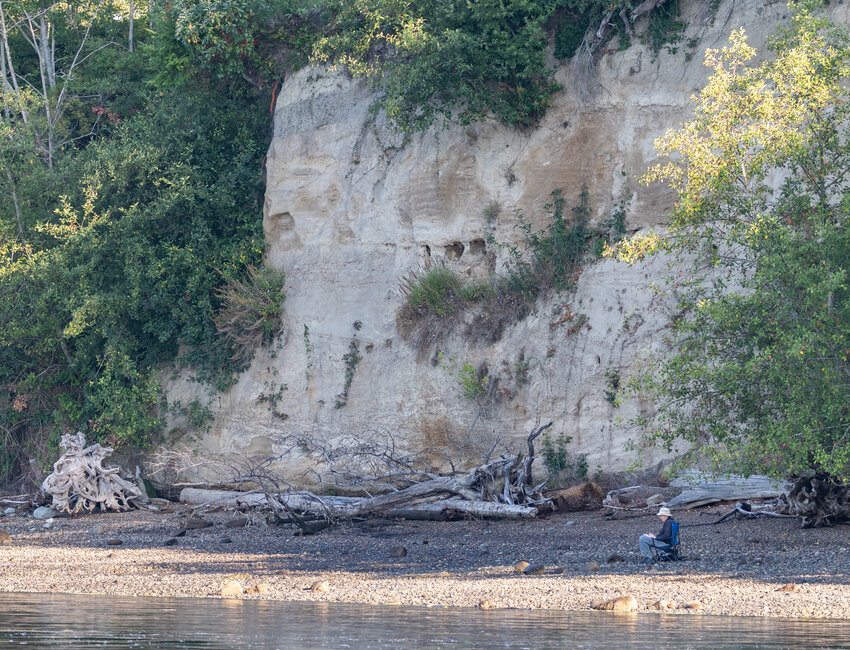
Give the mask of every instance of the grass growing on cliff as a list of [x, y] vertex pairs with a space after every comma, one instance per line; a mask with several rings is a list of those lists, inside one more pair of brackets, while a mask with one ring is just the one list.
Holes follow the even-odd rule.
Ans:
[[609, 241], [615, 227], [620, 227], [625, 208], [622, 203], [617, 206], [617, 220], [608, 220], [601, 229], [589, 226], [591, 210], [587, 189], [583, 188], [568, 218], [566, 211], [566, 201], [559, 190], [552, 193], [552, 200], [546, 207], [550, 222], [543, 228], [537, 231], [520, 215], [520, 229], [523, 236], [521, 245], [496, 244], [509, 254], [505, 274], [493, 274], [483, 280], [463, 281], [455, 271], [444, 265], [434, 265], [422, 273], [414, 273], [403, 279], [400, 289], [405, 301], [397, 312], [397, 326], [403, 337], [421, 347], [425, 347], [453, 332], [459, 323], [465, 322], [464, 334], [471, 339], [493, 342], [499, 339], [507, 326], [524, 318], [530, 311], [535, 299], [549, 291], [571, 291], [592, 243]]

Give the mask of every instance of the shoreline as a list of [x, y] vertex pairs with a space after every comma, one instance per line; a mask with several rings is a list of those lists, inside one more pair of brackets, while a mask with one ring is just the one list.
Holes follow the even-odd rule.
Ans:
[[[658, 601], [673, 601], [676, 606], [661, 613], [850, 620], [850, 526], [801, 531], [797, 519], [730, 520], [718, 525], [709, 525], [726, 506], [675, 513], [681, 525], [684, 561], [640, 566], [636, 540], [642, 532], [655, 532], [658, 521], [653, 515], [614, 519], [597, 512], [557, 514], [544, 519], [525, 521], [369, 521], [341, 525], [311, 536], [295, 536], [291, 526], [234, 526], [236, 513], [216, 512], [203, 515], [211, 527], [187, 530], [184, 536], [174, 537], [187, 524], [186, 508], [176, 503], [160, 512], [137, 511], [56, 518], [48, 529], [43, 522], [17, 515], [0, 519], [0, 526], [11, 534], [11, 543], [0, 545], [0, 591], [11, 592], [219, 598], [504, 609], [587, 610], [597, 601], [634, 596], [638, 613], [651, 612]], [[513, 567], [519, 561], [545, 565], [541, 575], [524, 575]], [[222, 589], [234, 580], [249, 593], [222, 596]]]

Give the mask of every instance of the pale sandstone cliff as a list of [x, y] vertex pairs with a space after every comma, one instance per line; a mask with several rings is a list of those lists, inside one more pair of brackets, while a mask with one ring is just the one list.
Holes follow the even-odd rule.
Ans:
[[[732, 29], [744, 26], [756, 48], [788, 13], [784, 2], [723, 1], [712, 25], [701, 19], [705, 3], [683, 2], [689, 26], [687, 37], [700, 40], [690, 61], [683, 43], [676, 54], [662, 53], [654, 60], [646, 45], [604, 55], [598, 65], [600, 89], [591, 105], [580, 106], [573, 94], [569, 64], [557, 68], [556, 79], [565, 87], [537, 129], [523, 132], [492, 122], [435, 128], [406, 140], [369, 112], [373, 91], [342, 73], [306, 68], [286, 81], [276, 102], [273, 139], [267, 159], [268, 178], [264, 222], [268, 244], [267, 263], [287, 271], [286, 334], [274, 349], [261, 351], [233, 388], [213, 400], [215, 420], [202, 445], [210, 451], [268, 454], [281, 450], [276, 441], [282, 433], [305, 432], [322, 439], [363, 432], [391, 433], [407, 447], [450, 446], [471, 457], [500, 436], [505, 447], [517, 448], [536, 422], [554, 420], [553, 434], [571, 435], [570, 451], [587, 454], [589, 469], [620, 470], [635, 460], [625, 445], [636, 433], [629, 421], [638, 414], [652, 414], [652, 404], [633, 395], [616, 407], [605, 397], [611, 386], [605, 371], [617, 369], [624, 383], [650, 351], [661, 349], [670, 314], [649, 287], [667, 274], [667, 262], [659, 258], [631, 267], [608, 260], [590, 261], [583, 269], [575, 295], [553, 295], [539, 301], [534, 312], [492, 345], [470, 343], [458, 336], [420, 352], [401, 339], [395, 323], [401, 277], [429, 262], [443, 261], [467, 275], [502, 268], [504, 256], [486, 242], [489, 235], [502, 242], [518, 241], [516, 209], [541, 226], [552, 189], [563, 188], [569, 204], [586, 184], [597, 222], [608, 218], [625, 187], [635, 192], [626, 217], [630, 232], [662, 224], [673, 197], [665, 187], [638, 187], [634, 179], [656, 160], [653, 140], [689, 117], [692, 97], [709, 75], [700, 54], [708, 47], [722, 47]], [[488, 364], [495, 392], [476, 421], [477, 406], [460, 397], [456, 378], [435, 360], [438, 352], [459, 363]], [[355, 335], [361, 355], [344, 408], [333, 407], [346, 379], [345, 355]], [[586, 314], [588, 326], [571, 335], [565, 327], [549, 327], [567, 301], [575, 314]], [[178, 379], [169, 386], [169, 396], [187, 401], [200, 393], [196, 385]], [[833, 18], [848, 23], [848, 7], [833, 7]], [[483, 216], [489, 204], [500, 206], [496, 219]], [[651, 464], [662, 456], [644, 457]]]

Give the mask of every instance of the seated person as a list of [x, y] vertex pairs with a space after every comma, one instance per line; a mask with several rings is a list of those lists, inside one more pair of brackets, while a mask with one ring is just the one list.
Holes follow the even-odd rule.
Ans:
[[658, 513], [658, 517], [662, 520], [662, 527], [660, 532], [656, 535], [647, 533], [640, 536], [639, 543], [640, 553], [645, 557], [640, 563], [647, 564], [653, 560], [652, 548], [655, 547], [663, 550], [670, 549], [672, 533], [672, 525], [673, 521], [671, 511], [666, 507], [661, 507]]

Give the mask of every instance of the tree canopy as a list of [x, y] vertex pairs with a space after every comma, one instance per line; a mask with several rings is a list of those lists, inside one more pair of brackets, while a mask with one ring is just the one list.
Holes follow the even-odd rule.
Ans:
[[[850, 267], [850, 106], [847, 81], [850, 74], [850, 39], [846, 31], [819, 13], [820, 2], [792, 2], [793, 19], [768, 42], [773, 57], [759, 65], [751, 65], [755, 52], [747, 43], [744, 29], [734, 32], [727, 47], [707, 51], [706, 64], [714, 70], [708, 83], [695, 99], [695, 117], [659, 140], [656, 147], [669, 161], [650, 170], [644, 180], [669, 182], [679, 193], [668, 231], [636, 238], [623, 244], [618, 254], [628, 261], [664, 247], [681, 259], [670, 288], [678, 294], [680, 310], [674, 320], [669, 354], [660, 356], [636, 384], [655, 398], [659, 414], [647, 426], [645, 442], [673, 449], [680, 440], [690, 447], [689, 459], [715, 470], [783, 476], [812, 472], [847, 481], [850, 464], [850, 297], [847, 290]], [[690, 273], [682, 267], [685, 256], [696, 261]]]

